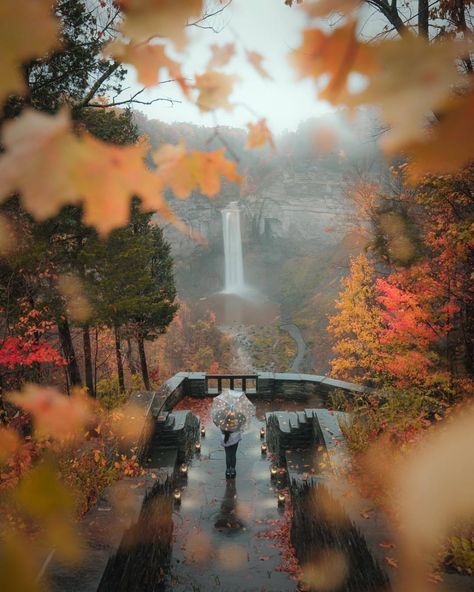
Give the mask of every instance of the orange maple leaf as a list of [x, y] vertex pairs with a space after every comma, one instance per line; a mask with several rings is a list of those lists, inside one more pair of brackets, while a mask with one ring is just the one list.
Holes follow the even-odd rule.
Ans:
[[161, 70], [166, 69], [171, 79], [175, 79], [180, 85], [184, 92], [187, 93], [189, 88], [183, 76], [180, 64], [167, 56], [163, 45], [147, 43], [130, 43], [126, 44], [120, 41], [115, 40], [106, 47], [105, 54], [111, 56], [119, 62], [131, 64], [136, 68], [139, 82], [148, 87], [159, 83], [161, 79], [160, 74]]
[[32, 415], [34, 419], [35, 431], [41, 436], [52, 436], [58, 439], [68, 438], [82, 432], [86, 424], [92, 417], [90, 401], [84, 391], [78, 389], [74, 390], [71, 396], [66, 396], [54, 388], [28, 384], [19, 392], [11, 393], [7, 398], [12, 402]]
[[459, 168], [468, 164], [474, 157], [474, 135], [468, 122], [474, 121], [474, 93], [470, 94], [454, 100], [450, 103], [440, 122], [432, 128], [431, 132], [424, 141], [413, 142], [405, 147], [411, 157], [408, 167], [408, 174], [411, 181], [418, 182], [426, 173], [441, 174], [453, 172]]
[[362, 0], [317, 0], [314, 2], [310, 2], [304, 3], [302, 7], [310, 17], [317, 18], [325, 17], [335, 12], [345, 14], [350, 14], [360, 6]]
[[351, 21], [327, 34], [319, 29], [306, 29], [303, 33], [303, 42], [301, 46], [290, 54], [289, 58], [291, 63], [299, 73], [300, 78], [310, 77], [317, 78], [324, 75], [329, 76], [329, 81], [319, 97], [335, 104], [348, 94], [347, 86], [348, 82], [348, 77], [351, 72], [357, 72], [364, 75], [369, 75], [377, 71], [378, 65], [373, 56], [373, 48], [367, 44], [359, 42], [356, 36], [356, 21]]
[[127, 37], [135, 41], [146, 41], [157, 37], [170, 39], [178, 49], [183, 49], [186, 44], [186, 27], [190, 19], [201, 16], [203, 8], [203, 0], [166, 0], [120, 0], [119, 4], [125, 16], [121, 29], [122, 33]]
[[387, 564], [388, 565], [393, 568], [398, 568], [398, 564], [397, 560], [393, 558], [388, 556], [384, 556], [384, 559]]
[[264, 59], [262, 55], [255, 51], [247, 51], [246, 53], [247, 59], [249, 62], [260, 75], [263, 78], [267, 79], [271, 79], [270, 75], [261, 64]]
[[20, 194], [25, 209], [38, 219], [43, 220], [55, 214], [66, 204], [84, 203], [84, 223], [95, 226], [100, 233], [105, 233], [124, 224], [128, 220], [130, 199], [135, 195], [141, 196], [144, 209], [154, 210], [167, 219], [174, 220], [174, 216], [167, 205], [162, 192], [163, 186], [161, 178], [146, 168], [145, 159], [148, 149], [147, 144], [141, 143], [131, 146], [118, 146], [105, 143], [85, 132], [75, 135], [72, 131], [69, 116], [65, 110], [53, 116], [26, 110], [21, 116], [4, 125], [2, 140], [5, 151], [0, 157], [0, 201], [16, 191]]
[[266, 119], [262, 118], [256, 123], [251, 123], [246, 124], [249, 130], [248, 138], [247, 139], [246, 148], [250, 149], [259, 147], [263, 147], [267, 142], [273, 150], [275, 147], [272, 134], [267, 126]]
[[238, 81], [238, 77], [217, 72], [210, 70], [201, 75], [197, 75], [195, 86], [199, 91], [197, 103], [201, 111], [209, 111], [218, 108], [222, 108], [230, 112], [234, 107], [229, 103], [229, 96], [232, 92], [234, 83]]
[[12, 93], [21, 93], [26, 89], [23, 80], [24, 74], [21, 68], [24, 62], [32, 58], [41, 56], [58, 45], [57, 33], [58, 29], [57, 21], [52, 14], [50, 0], [1, 0], [0, 5], [0, 104]]
[[212, 152], [204, 152], [193, 150], [188, 152], [183, 141], [176, 145], [162, 145], [154, 154], [154, 159], [158, 166], [158, 175], [162, 178], [163, 182], [171, 188], [177, 197], [186, 198], [196, 187], [204, 194], [211, 197], [217, 194], [220, 189], [220, 177], [223, 176], [232, 182], [240, 182], [241, 178], [236, 171], [236, 163], [225, 159], [224, 153], [225, 149], [219, 149]]
[[[360, 93], [346, 97], [348, 106], [356, 106], [367, 103], [380, 106], [384, 121], [392, 128], [381, 140], [382, 147], [389, 152], [396, 152], [405, 147], [407, 143], [423, 139], [426, 135], [427, 114], [442, 108], [451, 97], [453, 86], [463, 83], [464, 78], [456, 66], [456, 58], [467, 50], [467, 42], [447, 41], [430, 44], [420, 36], [409, 35], [396, 40], [391, 40], [372, 46], [371, 55], [378, 65], [376, 69], [377, 75], [370, 78], [368, 87]], [[411, 67], [406, 69], [409, 62]]]
[[229, 43], [223, 46], [219, 46], [215, 44], [211, 45], [210, 48], [212, 52], [212, 55], [208, 63], [207, 68], [209, 70], [225, 66], [235, 54], [235, 47], [233, 43]]

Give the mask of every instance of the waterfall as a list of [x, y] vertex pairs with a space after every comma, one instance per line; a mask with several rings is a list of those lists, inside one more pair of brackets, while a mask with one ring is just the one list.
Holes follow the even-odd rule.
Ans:
[[225, 293], [241, 293], [245, 291], [243, 272], [242, 244], [240, 226], [240, 211], [237, 202], [231, 202], [226, 209], [222, 210], [223, 224], [224, 253], [225, 257]]

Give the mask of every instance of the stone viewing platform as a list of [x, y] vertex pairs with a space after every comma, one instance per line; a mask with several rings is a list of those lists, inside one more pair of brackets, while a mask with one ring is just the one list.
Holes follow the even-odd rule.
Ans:
[[[387, 563], [387, 542], [394, 539], [383, 514], [359, 496], [345, 478], [348, 456], [342, 426], [351, 420], [346, 414], [328, 409], [329, 395], [336, 389], [348, 397], [370, 391], [360, 386], [315, 375], [268, 373], [222, 375], [182, 372], [169, 379], [156, 392], [136, 393], [134, 400], [152, 422], [152, 434], [138, 438], [137, 449], [146, 471], [142, 478], [125, 480], [104, 494], [82, 523], [88, 546], [83, 564], [74, 571], [66, 570], [52, 560], [45, 570], [54, 590], [65, 592], [205, 592], [317, 591], [318, 587], [305, 581], [316, 568], [335, 580], [335, 592], [387, 592], [392, 589], [398, 572]], [[211, 400], [224, 388], [244, 388], [256, 407], [256, 414], [237, 449], [237, 479], [226, 479], [221, 435], [210, 419]], [[472, 577], [444, 574], [443, 592], [467, 592], [472, 589]], [[390, 560], [397, 563], [397, 548], [390, 548]], [[114, 536], [99, 537], [110, 531]]]

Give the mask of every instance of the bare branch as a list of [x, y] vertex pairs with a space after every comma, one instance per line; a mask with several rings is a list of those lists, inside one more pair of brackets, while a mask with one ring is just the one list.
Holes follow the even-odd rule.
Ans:
[[[187, 24], [186, 26], [196, 26], [212, 17], [213, 17], [221, 13], [231, 4], [233, 0], [228, 0], [227, 3], [220, 8], [211, 13], [207, 13], [195, 21]], [[202, 26], [198, 28], [203, 28], [214, 29], [211, 26], [203, 27]]]
[[145, 101], [134, 99], [130, 99], [118, 102], [114, 102], [106, 104], [90, 103], [84, 107], [89, 108], [111, 108], [123, 105], [137, 104], [144, 105], [151, 105], [157, 102], [167, 102], [173, 105], [176, 103], [181, 103], [181, 101], [175, 99], [163, 97], [152, 99], [149, 101]]

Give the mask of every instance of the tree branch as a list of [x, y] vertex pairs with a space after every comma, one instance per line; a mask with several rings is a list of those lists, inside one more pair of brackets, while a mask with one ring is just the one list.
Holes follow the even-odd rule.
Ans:
[[91, 100], [92, 100], [96, 93], [102, 85], [121, 65], [119, 62], [115, 62], [110, 65], [108, 69], [98, 78], [84, 98], [75, 106], [76, 109], [80, 109], [86, 107]]
[[392, 4], [390, 5], [388, 4], [388, 0], [366, 0], [366, 4], [367, 3], [373, 6], [379, 10], [387, 19], [393, 26], [401, 36], [403, 36], [409, 33], [409, 28], [405, 24], [400, 16], [397, 6], [396, 0], [392, 0]]
[[[228, 0], [227, 3], [220, 8], [215, 11], [214, 12], [205, 14], [201, 17], [195, 21], [190, 23], [187, 23], [186, 26], [197, 26], [204, 21], [223, 12], [232, 2], [234, 0]], [[208, 26], [210, 27], [199, 27], [202, 28], [208, 28], [213, 29], [213, 27]]]

